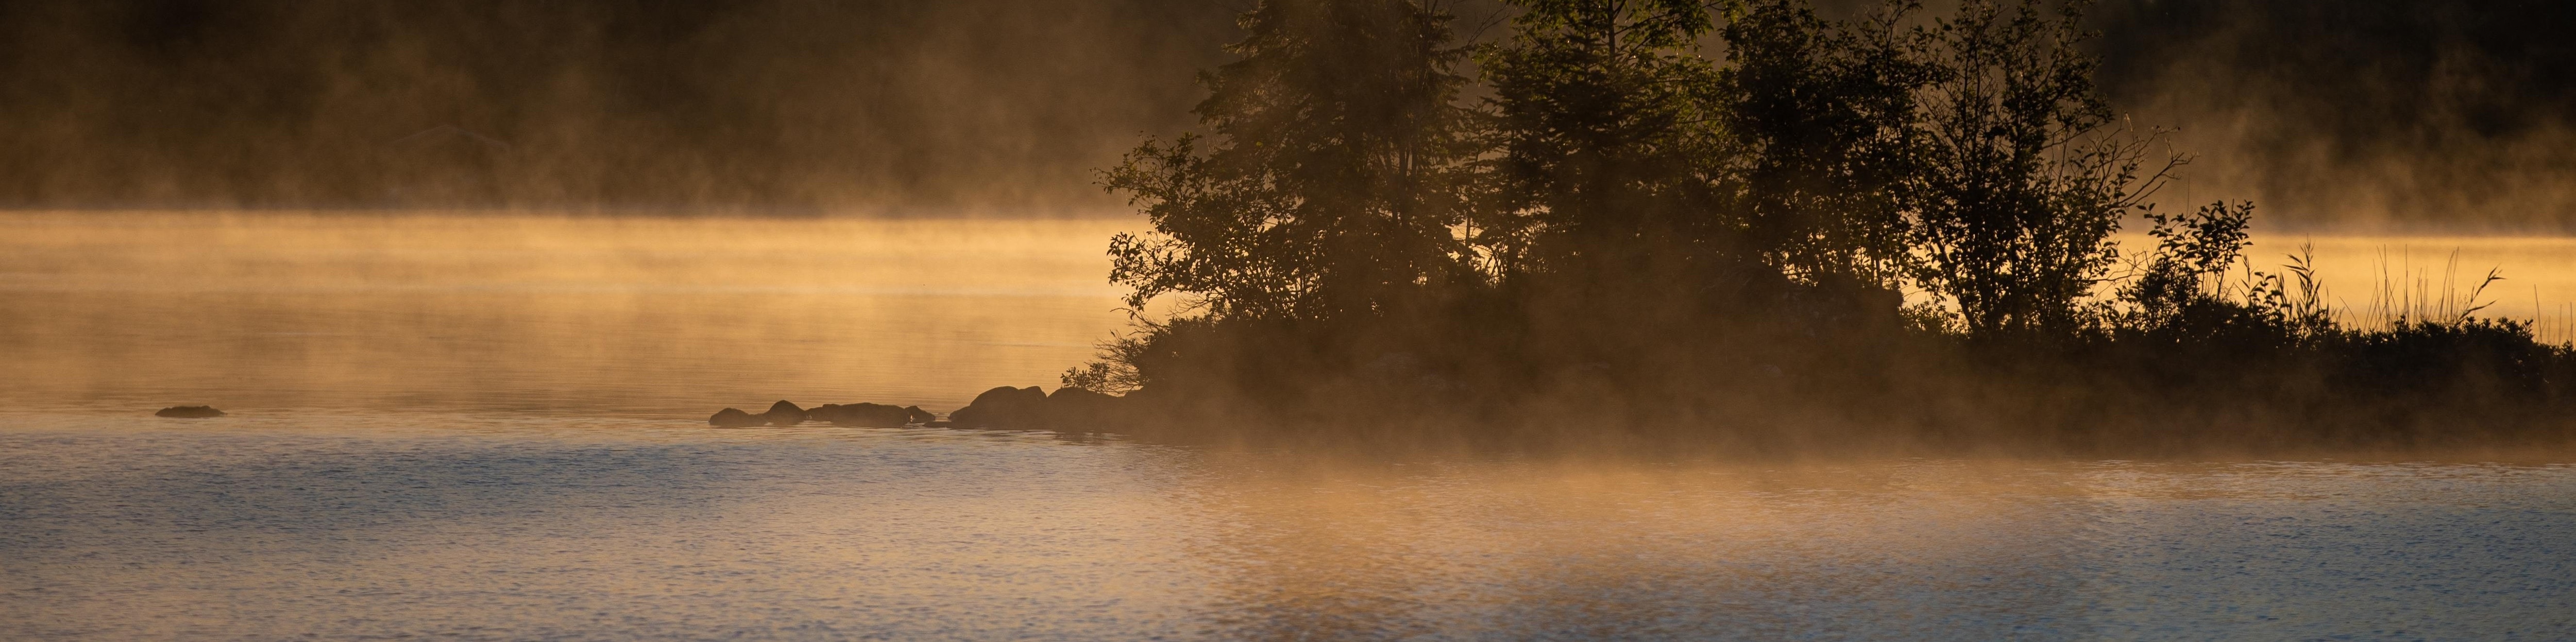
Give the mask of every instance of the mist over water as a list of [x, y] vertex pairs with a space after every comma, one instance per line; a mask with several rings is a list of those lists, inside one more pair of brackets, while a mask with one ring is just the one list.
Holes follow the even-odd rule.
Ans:
[[[1038, 433], [827, 428], [709, 430], [701, 418], [713, 406], [872, 401], [951, 409], [987, 385], [1041, 385], [1126, 321], [1098, 276], [1100, 239], [1125, 223], [581, 218], [529, 212], [416, 216], [146, 213], [11, 214], [0, 269], [0, 342], [12, 356], [0, 402], [0, 635], [16, 639], [175, 639], [429, 635], [463, 638], [1165, 638], [2190, 639], [2209, 637], [2552, 637], [2571, 634], [2576, 478], [2560, 463], [2213, 462], [2209, 463], [1924, 460], [1734, 463], [1465, 458], [1369, 461], [1291, 452], [1182, 448]], [[2520, 270], [2566, 246], [2522, 239], [2462, 251]], [[149, 418], [153, 407], [212, 402], [235, 415], [196, 421]], [[2324, 239], [2320, 262], [2368, 259], [2363, 239]]]
[[2281, 228], [2382, 232], [2562, 232], [2576, 221], [2576, 193], [2567, 188], [2576, 160], [2568, 151], [2576, 126], [2576, 94], [2568, 90], [2576, 73], [2576, 51], [2562, 35], [2572, 9], [2563, 3], [2252, 0], [2115, 0], [2098, 4], [2092, 22], [2103, 32], [2104, 88], [2139, 127], [2173, 127], [2176, 147], [2199, 156], [2186, 187], [2199, 199], [2252, 198], [2267, 209], [2266, 218]]
[[[76, 212], [0, 214], [9, 235], [0, 241], [0, 340], [13, 356], [0, 397], [14, 406], [123, 412], [183, 403], [235, 408], [419, 408], [683, 417], [786, 398], [807, 405], [864, 401], [951, 410], [992, 385], [1054, 385], [1059, 372], [1094, 355], [1094, 345], [1129, 329], [1119, 290], [1104, 281], [1106, 236], [1135, 226], [1122, 220], [1002, 221], [572, 217], [541, 212], [445, 212], [392, 217], [371, 213]], [[2252, 269], [2278, 272], [2288, 256], [2308, 245], [2334, 303], [2363, 324], [2386, 284], [2406, 298], [2462, 298], [2491, 267], [2506, 277], [2481, 296], [2482, 317], [2536, 319], [2545, 342], [2576, 340], [2575, 239], [2542, 237], [2399, 237], [2261, 236], [2248, 254]]]
[[7, 214], [0, 250], [0, 340], [14, 360], [1, 388], [11, 404], [114, 410], [188, 402], [232, 408], [439, 408], [686, 416], [789, 398], [805, 403], [888, 401], [950, 409], [991, 385], [1047, 383], [1124, 324], [1097, 245], [1121, 223], [581, 218], [536, 214], [450, 213], [400, 217], [341, 214]]

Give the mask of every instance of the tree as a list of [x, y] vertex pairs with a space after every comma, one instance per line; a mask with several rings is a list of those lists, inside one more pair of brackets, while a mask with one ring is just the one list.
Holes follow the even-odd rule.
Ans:
[[1481, 51], [1480, 60], [1491, 89], [1493, 157], [1486, 166], [1492, 190], [1482, 241], [1492, 252], [1502, 273], [1551, 272], [1580, 281], [1640, 278], [1639, 263], [1683, 261], [1726, 250], [1737, 225], [1723, 215], [1722, 161], [1706, 94], [1714, 78], [1710, 63], [1693, 52], [1696, 40], [1714, 26], [1705, 7], [1695, 0], [1521, 0], [1513, 39]]
[[1898, 23], [1917, 6], [1911, 2], [1891, 2], [1868, 20], [1854, 23], [1827, 22], [1798, 0], [1738, 0], [1725, 5], [1726, 66], [1719, 71], [1719, 109], [1729, 141], [1740, 152], [1741, 204], [1753, 243], [1773, 266], [1808, 283], [1844, 282], [1895, 288], [1913, 263], [1907, 237], [1908, 178], [1917, 170], [1912, 126], [1920, 105], [1915, 94], [1930, 78], [1928, 66], [1909, 57]]
[[1212, 135], [1185, 135], [1172, 142], [1148, 141], [1104, 174], [1104, 185], [1143, 209], [1156, 231], [1112, 240], [1113, 281], [1134, 288], [1127, 302], [1136, 308], [1163, 294], [1187, 295], [1198, 311], [1214, 318], [1304, 321], [1366, 319], [1453, 286], [1478, 281], [1456, 229], [1465, 222], [1461, 167], [1471, 151], [1462, 136], [1466, 112], [1453, 103], [1464, 78], [1451, 71], [1465, 52], [1450, 45], [1449, 18], [1409, 0], [1265, 0], [1239, 20], [1247, 36], [1227, 49], [1241, 58], [1200, 76], [1211, 95], [1194, 110]]
[[1920, 34], [1914, 54], [1929, 67], [1930, 81], [1919, 92], [1923, 113], [1917, 124], [1919, 163], [1909, 188], [1916, 197], [1912, 236], [1925, 261], [1917, 270], [1917, 281], [1952, 304], [1971, 336], [2067, 336], [2093, 322], [2085, 303], [2119, 256], [2113, 236], [2123, 215], [2153, 194], [2183, 159], [2169, 156], [2155, 172], [2144, 171], [2154, 138], [2134, 136], [2112, 125], [2111, 109], [2091, 84], [2094, 59], [2079, 49], [2087, 34], [2078, 27], [2080, 5], [2070, 5], [2050, 17], [2037, 0], [2024, 0], [2008, 9], [1995, 0], [1963, 0], [1955, 16]]

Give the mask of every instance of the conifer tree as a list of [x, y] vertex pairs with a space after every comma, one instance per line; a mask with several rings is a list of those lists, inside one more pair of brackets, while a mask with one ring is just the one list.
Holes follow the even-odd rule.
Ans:
[[1709, 62], [1695, 53], [1696, 39], [1714, 27], [1706, 7], [1693, 0], [1524, 0], [1512, 40], [1484, 50], [1480, 59], [1492, 93], [1491, 221], [1484, 225], [1505, 272], [1546, 272], [1577, 281], [1641, 277], [1640, 264], [1681, 262], [1727, 250], [1736, 225], [1724, 215], [1719, 182], [1723, 159], [1705, 96], [1714, 79]]

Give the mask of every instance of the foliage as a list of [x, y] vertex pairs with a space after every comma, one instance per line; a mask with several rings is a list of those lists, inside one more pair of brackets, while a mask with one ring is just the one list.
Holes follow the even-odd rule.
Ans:
[[2156, 170], [2146, 170], [2155, 139], [2111, 128], [2111, 110], [2091, 84], [2094, 60], [2083, 52], [2077, 4], [2052, 17], [2034, 0], [2008, 8], [1993, 0], [1965, 0], [1952, 18], [1943, 19], [1916, 41], [1918, 56], [1933, 69], [1931, 82], [1921, 90], [1923, 115], [1915, 123], [1923, 154], [1912, 182], [1919, 190], [1913, 238], [1926, 259], [1917, 277], [1923, 286], [1953, 302], [1971, 336], [2063, 336], [2090, 324], [2083, 303], [2118, 260], [2113, 236], [2123, 216], [2143, 203], [2182, 161], [2168, 156]]
[[1726, 4], [1726, 67], [1717, 74], [1716, 107], [1732, 149], [1743, 156], [1735, 169], [1743, 192], [1742, 212], [1756, 247], [1780, 270], [1809, 282], [1844, 280], [1894, 287], [1914, 264], [1907, 237], [1912, 175], [1919, 169], [1914, 123], [1922, 100], [1916, 95], [1936, 70], [1914, 57], [1914, 41], [1897, 24], [1917, 7], [1910, 3], [1890, 4], [1862, 23], [1835, 26], [1796, 0], [1761, 0]]
[[1113, 395], [1124, 395], [1144, 389], [1149, 382], [1137, 364], [1152, 359], [1149, 355], [1153, 347], [1151, 341], [1165, 326], [1150, 326], [1143, 330], [1103, 342], [1097, 346], [1101, 360], [1070, 368], [1060, 376], [1060, 386]]
[[1122, 235], [1113, 241], [1113, 281], [1134, 287], [1129, 304], [1138, 308], [1161, 294], [1184, 294], [1203, 312], [1221, 318], [1272, 319], [1366, 318], [1454, 282], [1474, 279], [1453, 229], [1465, 219], [1460, 170], [1468, 152], [1461, 138], [1466, 112], [1452, 103], [1464, 79], [1450, 70], [1465, 53], [1449, 44], [1448, 17], [1405, 0], [1267, 0], [1240, 19], [1247, 36], [1227, 49], [1241, 58], [1201, 77], [1211, 94], [1195, 111], [1213, 136], [1188, 135], [1168, 143], [1148, 141], [1103, 175], [1106, 188], [1127, 194], [1157, 228], [1151, 235]]
[[2128, 321], [2133, 326], [2156, 327], [2169, 324], [2196, 304], [2219, 300], [2226, 272], [2234, 265], [2248, 242], [2247, 228], [2254, 208], [2250, 202], [2232, 205], [2220, 202], [2187, 214], [2171, 215], [2144, 207], [2141, 216], [2152, 224], [2149, 234], [2158, 244], [2145, 258], [2143, 267], [2119, 290], [2120, 300], [2129, 304]]
[[[1451, 45], [1447, 17], [1411, 0], [1264, 0], [1244, 17], [1236, 61], [1203, 75], [1202, 132], [1146, 142], [1102, 175], [1105, 187], [1128, 196], [1156, 229], [1112, 241], [1113, 281], [1131, 287], [1130, 308], [1176, 295], [1182, 312], [1102, 345], [1102, 361], [1065, 372], [1066, 387], [1167, 399], [1245, 399], [1263, 407], [1385, 417], [1392, 408], [1542, 409], [1571, 396], [1616, 405], [1632, 420], [1739, 426], [1803, 402], [1809, 413], [1928, 424], [1925, 434], [1957, 434], [1958, 412], [1999, 423], [2096, 425], [2114, 407], [2142, 416], [2184, 408], [2207, 423], [2271, 411], [2321, 425], [2356, 416], [2399, 427], [2419, 409], [2576, 399], [2576, 351], [2537, 344], [2525, 323], [2474, 319], [2476, 293], [2444, 319], [2402, 318], [2380, 331], [2342, 327], [2304, 253], [2274, 274], [2245, 262], [2254, 204], [2228, 201], [2170, 214], [2154, 198], [2188, 160], [2118, 117], [2095, 89], [2079, 0], [1965, 0], [1927, 21], [1917, 0], [1889, 0], [1858, 20], [1827, 20], [1800, 0], [1518, 0], [1510, 36], [1472, 49]], [[2124, 255], [2116, 235], [2127, 220], [2144, 221], [2154, 246]], [[1457, 74], [1472, 51], [1480, 86]]]
[[1482, 167], [1490, 189], [1478, 241], [1489, 248], [1495, 272], [1508, 277], [1540, 272], [1617, 271], [1654, 258], [1686, 259], [1693, 254], [1711, 252], [1734, 223], [1720, 214], [1720, 165], [1725, 159], [1706, 94], [1715, 78], [1708, 61], [1692, 53], [1696, 40], [1714, 26], [1702, 5], [1690, 0], [1531, 0], [1521, 3], [1511, 40], [1481, 50], [1478, 57], [1491, 91], [1487, 139], [1493, 155]]

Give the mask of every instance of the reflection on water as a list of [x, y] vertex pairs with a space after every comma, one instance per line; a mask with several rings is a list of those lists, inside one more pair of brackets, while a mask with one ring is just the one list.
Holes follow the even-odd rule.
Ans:
[[390, 413], [155, 422], [89, 415], [11, 413], [0, 436], [0, 611], [0, 639], [248, 639], [428, 636], [474, 639], [1145, 639], [2316, 639], [2566, 639], [2576, 625], [2576, 467], [2311, 463], [2176, 464], [1902, 461], [1795, 466], [1485, 462], [1358, 465], [1003, 433], [850, 429], [708, 430], [684, 422]]
[[[0, 214], [0, 393], [0, 639], [247, 639], [435, 636], [468, 639], [1138, 639], [2017, 639], [2570, 638], [2576, 628], [2576, 471], [2563, 465], [1901, 461], [1787, 466], [1469, 461], [1373, 464], [972, 431], [834, 429], [708, 430], [700, 418], [716, 407], [774, 400], [895, 402], [945, 409], [994, 384], [1045, 384], [1123, 322], [1100, 248], [1125, 223], [449, 217]], [[2576, 300], [2575, 242], [2464, 240], [2464, 273], [2496, 263], [2551, 305]], [[2373, 248], [2434, 243], [2343, 241], [2319, 249], [2345, 299], [2366, 295]], [[236, 413], [216, 420], [156, 420], [152, 408], [206, 402]]]

